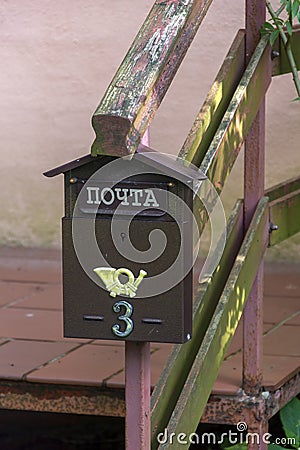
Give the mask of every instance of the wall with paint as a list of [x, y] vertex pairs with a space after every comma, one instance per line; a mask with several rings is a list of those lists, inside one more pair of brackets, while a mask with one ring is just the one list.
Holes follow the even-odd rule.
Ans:
[[[23, 1], [11, 0], [0, 5], [1, 26], [0, 31], [2, 44], [0, 81], [2, 86], [1, 143], [1, 162], [0, 169], [2, 185], [0, 200], [1, 215], [0, 226], [0, 244], [45, 247], [58, 247], [60, 243], [60, 218], [63, 212], [63, 187], [62, 178], [48, 180], [41, 175], [43, 171], [89, 152], [94, 136], [90, 123], [91, 117], [123, 57], [152, 4], [153, 0], [114, 0], [110, 2], [85, 0], [52, 2], [48, 1], [29, 0]], [[151, 142], [154, 149], [176, 154], [181, 146], [227, 51], [238, 29], [243, 26], [243, 1], [215, 0], [178, 73], [151, 127]], [[274, 80], [267, 99], [267, 161], [266, 182], [267, 186], [299, 174], [300, 163], [299, 144], [299, 104], [289, 102], [296, 96], [290, 74]], [[235, 199], [242, 194], [242, 157], [240, 156], [223, 196], [227, 211], [233, 204]], [[297, 238], [282, 249], [281, 254], [297, 259]]]

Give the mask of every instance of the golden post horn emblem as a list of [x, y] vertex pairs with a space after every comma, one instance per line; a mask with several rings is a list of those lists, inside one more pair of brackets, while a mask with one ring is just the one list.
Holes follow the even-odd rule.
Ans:
[[[131, 298], [135, 297], [138, 287], [147, 273], [145, 270], [140, 270], [138, 277], [135, 279], [133, 274], [131, 270], [124, 268], [119, 268], [119, 269], [107, 267], [101, 267], [97, 268], [92, 269], [99, 277], [102, 281], [112, 297], [121, 296], [127, 296]], [[122, 283], [119, 279], [119, 275], [123, 275], [127, 276], [128, 280], [126, 283]]]

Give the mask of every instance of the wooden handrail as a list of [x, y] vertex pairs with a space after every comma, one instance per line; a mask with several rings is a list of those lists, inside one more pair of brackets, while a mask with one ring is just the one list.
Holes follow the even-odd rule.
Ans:
[[245, 30], [239, 30], [236, 35], [232, 44], [200, 110], [196, 117], [184, 143], [179, 153], [179, 157], [191, 162], [196, 165], [199, 166], [202, 161], [224, 115], [235, 91], [241, 79], [245, 69]]
[[96, 136], [91, 152], [93, 156], [102, 154], [122, 156], [134, 153], [144, 133], [148, 127], [154, 115], [173, 79], [181, 62], [185, 55], [210, 5], [212, 0], [183, 0], [164, 1], [156, 0], [153, 6], [107, 90], [92, 118], [92, 123]]

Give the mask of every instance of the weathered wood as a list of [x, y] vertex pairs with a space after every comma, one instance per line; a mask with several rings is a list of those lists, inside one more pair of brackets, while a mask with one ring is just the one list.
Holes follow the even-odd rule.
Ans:
[[[274, 45], [273, 50], [279, 53], [279, 57], [274, 58], [273, 65], [273, 76], [285, 74], [291, 72], [291, 68], [288, 60], [284, 45], [281, 39], [277, 39]], [[291, 45], [293, 54], [297, 68], [300, 70], [300, 25], [293, 26], [293, 33], [291, 39]]]
[[257, 47], [237, 88], [221, 123], [209, 148], [200, 166], [202, 171], [213, 183], [218, 192], [221, 191], [235, 161], [249, 129], [257, 113], [261, 100], [267, 90], [270, 83], [269, 70], [270, 72], [270, 49], [267, 37], [263, 37]]
[[[269, 74], [270, 66], [269, 62], [270, 52], [267, 39], [263, 38], [260, 42], [236, 90], [218, 130], [200, 167], [209, 177], [220, 193], [233, 165], [243, 141], [259, 107], [260, 99], [267, 90], [269, 83]], [[188, 370], [187, 356], [183, 353], [180, 357], [185, 365], [181, 373], [179, 367], [179, 359], [177, 354], [178, 350], [175, 348], [165, 368], [152, 399], [152, 411], [153, 415], [152, 422], [154, 439], [153, 446], [155, 441], [155, 435], [170, 413], [173, 402], [169, 393], [169, 386], [171, 386], [170, 391], [176, 398], [177, 385], [183, 385], [179, 375]], [[201, 319], [198, 321], [200, 329], [206, 322], [200, 314]], [[201, 214], [203, 225], [207, 219]], [[201, 333], [195, 324], [193, 329]], [[176, 369], [172, 371], [170, 366], [174, 365]], [[189, 346], [198, 339], [193, 339]], [[197, 158], [196, 153], [192, 158]], [[189, 348], [185, 346], [187, 353]], [[202, 226], [198, 223], [201, 231]], [[195, 213], [196, 217], [201, 215]], [[184, 155], [188, 159], [188, 154]], [[195, 211], [198, 209], [196, 204]]]
[[[225, 114], [200, 166], [201, 171], [208, 177], [215, 187], [218, 193], [221, 192], [235, 162], [250, 127], [254, 120], [260, 104], [261, 99], [267, 90], [270, 83], [270, 72], [271, 68], [270, 61], [270, 49], [267, 38], [263, 37], [256, 49], [244, 74], [234, 94]], [[194, 207], [194, 212], [200, 233], [201, 233], [207, 221], [207, 215], [203, 214], [203, 207], [196, 196]]]
[[[200, 165], [201, 171], [208, 177], [215, 187], [218, 193], [221, 192], [230, 173], [249, 130], [254, 120], [262, 98], [267, 90], [271, 80], [270, 49], [267, 37], [263, 37], [258, 45], [240, 82], [237, 87], [230, 103], [214, 137]], [[203, 230], [208, 218], [198, 197], [196, 197], [194, 204], [194, 212], [200, 235]], [[198, 157], [196, 152], [193, 157], [195, 162]]]
[[92, 123], [96, 136], [91, 152], [93, 156], [104, 154], [120, 156], [134, 153], [143, 135], [150, 123], [170, 84], [210, 5], [213, 0], [164, 0], [166, 1], [156, 0], [150, 12], [118, 70], [93, 116]]
[[300, 231], [300, 188], [270, 203], [270, 222], [278, 227], [278, 229], [271, 232], [270, 237], [270, 246], [273, 246], [294, 235]]
[[225, 284], [236, 255], [240, 247], [242, 240], [242, 202], [238, 201], [228, 221], [227, 234], [227, 242], [220, 263], [211, 280], [199, 285], [194, 301], [193, 327], [194, 331], [192, 340], [184, 345], [175, 345], [170, 355], [152, 395], [151, 401], [152, 443], [152, 450], [156, 448], [158, 444], [156, 438], [158, 431], [164, 429], [168, 422], [184, 384], [204, 336], [214, 311], [217, 303]]
[[239, 30], [206, 98], [183, 145], [182, 149], [180, 150], [179, 157], [186, 159], [196, 165], [201, 163], [219, 125], [245, 69], [245, 30]]
[[[228, 279], [198, 353], [168, 424], [168, 434], [174, 433], [177, 437], [182, 430], [188, 436], [195, 431], [197, 427], [226, 352], [229, 343], [236, 329], [258, 268], [266, 248], [268, 239], [268, 199], [264, 197], [260, 202], [255, 213]], [[177, 442], [175, 437], [171, 445], [166, 444], [158, 446], [160, 450], [169, 448], [180, 450], [189, 446]]]
[[300, 180], [299, 176], [274, 186], [265, 191], [265, 195], [269, 197], [270, 220], [271, 224], [279, 228], [273, 230], [270, 235], [270, 246], [275, 245], [292, 236], [300, 231]]
[[274, 186], [273, 186], [265, 191], [265, 196], [269, 197], [269, 201], [271, 202], [276, 200], [291, 193], [292, 193], [297, 190], [300, 189], [300, 177], [295, 177], [291, 179], [278, 184]]

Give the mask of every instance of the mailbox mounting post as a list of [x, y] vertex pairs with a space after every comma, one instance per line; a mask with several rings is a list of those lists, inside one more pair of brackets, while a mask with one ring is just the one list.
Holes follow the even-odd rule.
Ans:
[[[140, 448], [142, 450], [151, 450], [151, 407], [150, 403], [151, 399], [151, 365], [150, 342], [135, 342], [125, 341], [125, 391], [126, 413], [126, 450], [132, 450]], [[141, 143], [147, 147], [150, 143], [149, 127], [142, 138]]]

